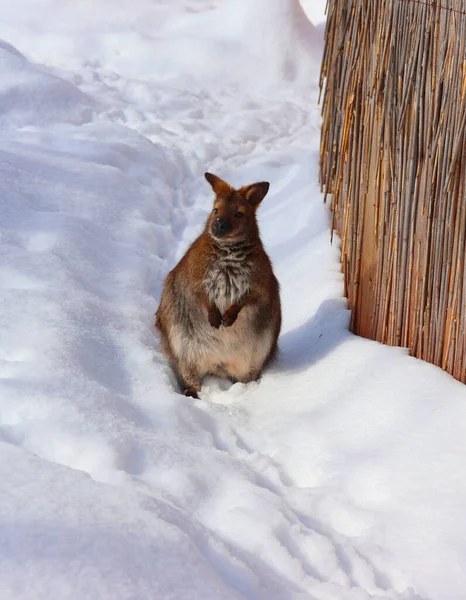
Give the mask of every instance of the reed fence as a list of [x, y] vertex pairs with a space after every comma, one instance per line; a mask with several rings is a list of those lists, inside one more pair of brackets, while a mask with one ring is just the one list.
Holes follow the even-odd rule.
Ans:
[[335, 228], [341, 239], [341, 253], [346, 293], [352, 313], [351, 328], [356, 333], [388, 344], [408, 347], [413, 355], [440, 366], [466, 384], [466, 0], [443, 0], [439, 2], [415, 0], [328, 0], [325, 44], [321, 76], [323, 119], [321, 143], [321, 180], [325, 197], [329, 196], [333, 215], [332, 233]]

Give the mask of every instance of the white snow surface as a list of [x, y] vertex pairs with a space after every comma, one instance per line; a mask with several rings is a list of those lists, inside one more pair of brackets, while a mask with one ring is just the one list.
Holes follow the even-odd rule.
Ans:
[[[458, 600], [466, 598], [466, 388], [435, 367], [410, 358], [405, 350], [385, 347], [349, 334], [337, 243], [329, 244], [330, 217], [317, 186], [320, 113], [316, 105], [321, 33], [305, 16], [322, 15], [326, 2], [287, 0], [34, 0], [0, 0], [0, 129], [0, 599], [5, 600], [225, 600]], [[202, 175], [208, 169], [236, 185], [267, 179], [272, 187], [259, 212], [262, 235], [281, 283], [284, 315], [280, 357], [258, 383], [232, 385], [214, 378], [206, 382], [199, 401], [180, 396], [160, 350], [153, 324], [164, 278], [200, 230], [211, 206], [211, 192]]]

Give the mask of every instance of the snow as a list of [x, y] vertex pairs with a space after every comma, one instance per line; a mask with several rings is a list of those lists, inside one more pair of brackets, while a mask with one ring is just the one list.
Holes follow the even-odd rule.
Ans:
[[[0, 587], [2, 600], [85, 599], [322, 600], [461, 600], [466, 586], [466, 481], [466, 388], [435, 367], [410, 358], [404, 350], [384, 347], [349, 334], [337, 243], [329, 244], [329, 215], [318, 188], [319, 110], [316, 105], [321, 32], [308, 21], [303, 10], [319, 24], [326, 3], [291, 0], [234, 0], [116, 1], [0, 0], [0, 64], [0, 287]], [[207, 380], [199, 401], [182, 397], [161, 354], [153, 324], [164, 277], [196, 235], [211, 206], [211, 192], [202, 175], [207, 169], [236, 185], [267, 179], [272, 185], [259, 214], [262, 235], [281, 283], [284, 314], [280, 359], [258, 383], [231, 385], [215, 379]]]

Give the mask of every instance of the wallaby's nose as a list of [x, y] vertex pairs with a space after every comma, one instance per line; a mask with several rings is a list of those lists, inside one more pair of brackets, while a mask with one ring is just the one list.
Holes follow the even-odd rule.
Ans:
[[226, 218], [221, 218], [219, 217], [213, 222], [212, 227], [212, 231], [215, 237], [222, 237], [231, 229], [231, 225], [230, 227], [228, 221]]

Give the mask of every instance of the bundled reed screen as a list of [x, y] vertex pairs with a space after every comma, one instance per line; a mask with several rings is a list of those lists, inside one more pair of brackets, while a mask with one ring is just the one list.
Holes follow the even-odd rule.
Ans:
[[326, 197], [330, 193], [334, 227], [342, 239], [342, 267], [345, 278], [345, 290], [352, 312], [352, 329], [355, 333], [389, 344], [409, 347], [412, 354], [440, 366], [461, 381], [466, 382], [466, 279], [465, 275], [466, 211], [466, 0], [444, 0], [437, 2], [414, 0], [329, 0], [326, 36], [321, 78], [323, 97], [323, 123], [321, 145], [321, 179]]

